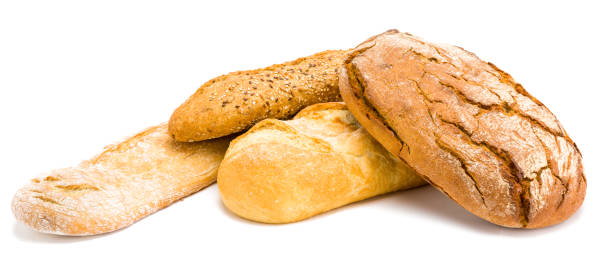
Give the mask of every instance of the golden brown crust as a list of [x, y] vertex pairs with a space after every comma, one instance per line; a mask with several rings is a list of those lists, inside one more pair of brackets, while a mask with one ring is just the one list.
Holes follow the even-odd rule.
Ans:
[[339, 101], [338, 80], [337, 71], [344, 58], [347, 51], [339, 50], [332, 50], [319, 53], [289, 62], [270, 66], [262, 69], [235, 72], [215, 78], [204, 84], [173, 113], [169, 122], [169, 131], [174, 138], [179, 141], [196, 141], [219, 137], [242, 131], [250, 127], [261, 119], [272, 118], [284, 119], [291, 116], [306, 106], [320, 102]]
[[231, 138], [223, 138], [195, 143], [181, 143], [173, 141], [168, 134], [166, 123], [148, 129], [117, 144], [109, 146], [104, 152], [76, 167], [55, 170], [48, 174], [34, 179], [16, 193], [12, 203], [12, 209], [16, 219], [39, 232], [68, 235], [90, 235], [110, 232], [125, 227], [162, 208], [209, 185], [215, 181], [218, 167]]
[[348, 111], [343, 103], [323, 103], [310, 106], [299, 112], [293, 120], [285, 121], [267, 119], [260, 122], [244, 134], [232, 141], [226, 155], [219, 168], [218, 185], [223, 202], [232, 211], [240, 216], [251, 220], [268, 223], [287, 223], [302, 220], [323, 212], [360, 200], [378, 195], [425, 184], [412, 170], [390, 154], [368, 134], [356, 121]]
[[533, 228], [557, 224], [571, 216], [580, 206], [584, 198], [586, 185], [580, 152], [552, 113], [540, 102], [529, 94], [506, 73], [489, 63], [483, 62], [473, 54], [455, 46], [428, 43], [408, 34], [391, 31], [363, 43], [348, 55], [340, 75], [340, 91], [348, 107], [360, 123], [391, 152], [411, 166], [429, 182], [471, 212], [489, 221], [503, 226]]

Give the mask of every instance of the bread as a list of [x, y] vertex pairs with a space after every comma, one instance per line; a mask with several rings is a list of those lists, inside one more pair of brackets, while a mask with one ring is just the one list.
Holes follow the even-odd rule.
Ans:
[[341, 206], [378, 195], [425, 184], [412, 170], [389, 153], [360, 126], [342, 103], [323, 103], [307, 107], [297, 114], [294, 119], [286, 121], [271, 119], [261, 121], [244, 134], [232, 141], [226, 155], [219, 168], [218, 186], [224, 205], [237, 215], [250, 220], [268, 223], [286, 223], [298, 221]]
[[235, 72], [212, 79], [204, 84], [178, 108], [173, 113], [169, 122], [169, 130], [173, 138], [179, 141], [199, 141], [223, 136], [242, 131], [250, 127], [258, 121], [268, 118], [276, 118], [283, 119], [291, 116], [306, 106], [316, 103], [340, 100], [338, 88], [337, 70], [345, 57], [346, 50], [320, 52], [311, 56], [257, 70]]
[[490, 63], [482, 61], [472, 53], [455, 46], [429, 43], [411, 35], [392, 30], [360, 45], [350, 53], [341, 70], [340, 87], [342, 97], [355, 117], [385, 148], [411, 166], [429, 182], [472, 213], [495, 224], [509, 227], [536, 228], [557, 224], [571, 216], [582, 204], [586, 190], [586, 181], [583, 171], [581, 153], [553, 114], [509, 75]]
[[105, 151], [90, 160], [85, 161], [76, 167], [55, 170], [48, 174], [32, 180], [29, 184], [17, 191], [12, 202], [12, 209], [17, 220], [37, 231], [48, 233], [68, 235], [90, 235], [110, 232], [125, 227], [146, 216], [174, 202], [207, 186], [215, 181], [218, 166], [229, 143], [229, 137], [194, 143], [178, 143], [172, 140], [167, 132], [167, 123], [146, 130], [120, 143], [107, 147]]

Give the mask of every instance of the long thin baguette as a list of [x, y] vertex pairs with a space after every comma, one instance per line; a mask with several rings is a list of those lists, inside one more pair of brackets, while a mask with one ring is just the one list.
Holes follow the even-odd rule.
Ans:
[[197, 141], [224, 136], [244, 130], [261, 120], [268, 118], [284, 119], [293, 115], [306, 106], [316, 103], [341, 100], [338, 88], [338, 69], [345, 57], [347, 51], [339, 50], [332, 50], [319, 53], [289, 62], [270, 66], [262, 69], [235, 72], [212, 79], [204, 84], [173, 113], [169, 122], [169, 130], [174, 139], [178, 141]]
[[378, 195], [425, 184], [412, 169], [406, 166], [388, 152], [361, 127], [342, 103], [323, 103], [310, 106], [299, 112], [294, 119], [286, 121], [267, 119], [258, 123], [247, 132], [232, 141], [227, 153], [219, 168], [218, 185], [224, 204], [237, 215], [251, 220], [268, 223], [285, 223], [299, 221], [320, 213], [357, 201]]
[[33, 179], [31, 183], [17, 191], [12, 203], [12, 210], [18, 220], [33, 229], [41, 232], [66, 235], [90, 235], [110, 232], [125, 227], [162, 208], [209, 185], [215, 181], [218, 166], [227, 148], [230, 139], [226, 137], [197, 143], [181, 143], [173, 141], [167, 133], [167, 123], [152, 127], [116, 145], [109, 146], [105, 151], [90, 160], [85, 161], [76, 167], [55, 170], [39, 178]]

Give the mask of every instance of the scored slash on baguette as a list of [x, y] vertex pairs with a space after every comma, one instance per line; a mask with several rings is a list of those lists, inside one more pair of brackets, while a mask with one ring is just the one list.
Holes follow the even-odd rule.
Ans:
[[331, 50], [322, 52], [286, 63], [274, 65], [261, 69], [246, 71], [240, 71], [217, 77], [205, 83], [181, 105], [174, 111], [169, 122], [169, 130], [172, 137], [178, 141], [196, 141], [219, 137], [242, 131], [250, 127], [259, 121], [268, 118], [284, 119], [293, 115], [306, 106], [317, 103], [341, 100], [338, 88], [338, 70], [344, 59], [347, 51], [339, 50]]
[[229, 144], [231, 138], [227, 137], [194, 143], [182, 143], [173, 141], [168, 134], [165, 123], [146, 130], [115, 145], [111, 145], [103, 152], [90, 160], [85, 161], [75, 167], [55, 170], [48, 174], [32, 180], [29, 184], [17, 191], [12, 202], [12, 209], [16, 219], [34, 230], [47, 233], [66, 235], [92, 235], [110, 232], [125, 227], [158, 210], [213, 183], [216, 178], [217, 169]]

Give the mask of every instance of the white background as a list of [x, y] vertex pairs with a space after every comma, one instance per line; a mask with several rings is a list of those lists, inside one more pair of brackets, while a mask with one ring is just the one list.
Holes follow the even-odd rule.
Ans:
[[[461, 1], [438, 2], [380, 1], [337, 3], [330, 1], [241, 2], [219, 1], [212, 2], [100, 1], [96, 3], [83, 1], [0, 1], [0, 244], [2, 260], [55, 260], [162, 259], [166, 260], [273, 259], [287, 260], [354, 259], [384, 260], [412, 259], [505, 260], [609, 259], [611, 207], [610, 135], [611, 55], [611, 7], [601, 2], [577, 1], [573, 3], [532, 1], [521, 3], [516, 1], [468, 3]], [[303, 222], [287, 225], [261, 225], [238, 218], [224, 208], [214, 185], [121, 231], [94, 237], [61, 237], [34, 232], [16, 222], [9, 208], [14, 192], [31, 178], [51, 169], [73, 165], [96, 154], [106, 145], [168, 119], [173, 110], [208, 79], [232, 71], [257, 68], [290, 60], [324, 50], [353, 47], [370, 36], [392, 28], [409, 32], [431, 41], [460, 45], [508, 72], [554, 112], [582, 152], [588, 184], [587, 197], [581, 209], [571, 218], [558, 226], [535, 230], [508, 229], [490, 224], [472, 215], [430, 187], [386, 195], [338, 209]]]

